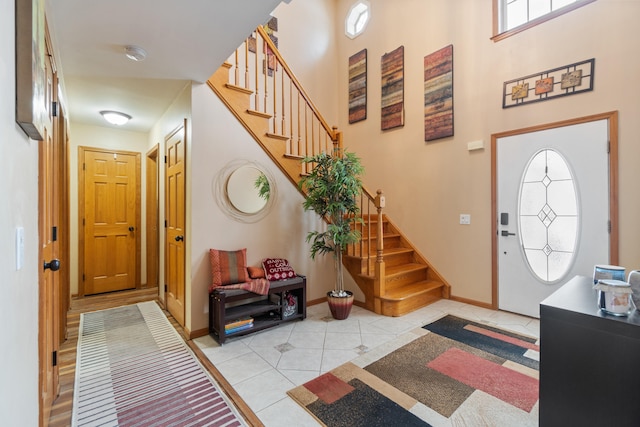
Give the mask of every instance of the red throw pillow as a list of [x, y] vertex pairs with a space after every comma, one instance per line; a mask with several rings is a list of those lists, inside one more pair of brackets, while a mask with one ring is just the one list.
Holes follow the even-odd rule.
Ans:
[[226, 251], [210, 249], [210, 259], [212, 271], [212, 283], [214, 287], [232, 284], [248, 282], [250, 279], [247, 271], [246, 248], [235, 251]]
[[248, 273], [250, 278], [253, 279], [266, 278], [265, 273], [263, 268], [261, 267], [257, 267], [249, 266], [247, 267]]
[[267, 280], [272, 281], [284, 280], [295, 277], [295, 272], [286, 259], [274, 258], [264, 258], [263, 261], [263, 266]]

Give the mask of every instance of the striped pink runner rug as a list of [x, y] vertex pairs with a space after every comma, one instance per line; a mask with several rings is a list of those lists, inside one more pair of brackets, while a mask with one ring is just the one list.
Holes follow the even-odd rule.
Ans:
[[246, 425], [240, 416], [196, 358], [155, 302], [147, 302], [112, 309], [82, 314], [79, 332], [72, 421], [74, 426], [208, 426], [233, 427]]

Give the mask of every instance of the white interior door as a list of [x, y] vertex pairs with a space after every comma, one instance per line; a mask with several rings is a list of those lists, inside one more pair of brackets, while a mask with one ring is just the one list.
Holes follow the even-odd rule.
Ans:
[[575, 275], [592, 275], [594, 264], [609, 264], [609, 193], [608, 120], [601, 120], [498, 138], [496, 145], [497, 164], [498, 280], [498, 304], [501, 309], [539, 318], [539, 303]]

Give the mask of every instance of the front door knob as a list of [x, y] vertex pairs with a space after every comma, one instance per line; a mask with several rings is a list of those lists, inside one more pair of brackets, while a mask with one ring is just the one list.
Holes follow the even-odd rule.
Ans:
[[53, 259], [52, 261], [48, 262], [45, 261], [44, 264], [44, 270], [49, 269], [51, 269], [51, 271], [58, 271], [60, 268], [60, 261], [57, 259]]
[[127, 229], [131, 232], [132, 232], [136, 229], [132, 226], [131, 226]]
[[184, 236], [180, 235], [179, 235], [175, 237], [175, 241], [180, 242], [178, 241], [182, 241], [184, 240]]

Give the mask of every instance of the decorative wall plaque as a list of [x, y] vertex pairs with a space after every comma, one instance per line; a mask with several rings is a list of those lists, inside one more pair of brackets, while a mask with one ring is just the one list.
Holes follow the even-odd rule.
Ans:
[[595, 59], [587, 60], [541, 72], [505, 82], [503, 88], [503, 108], [507, 108], [534, 102], [544, 101], [550, 99], [589, 91], [593, 90], [594, 79]]

